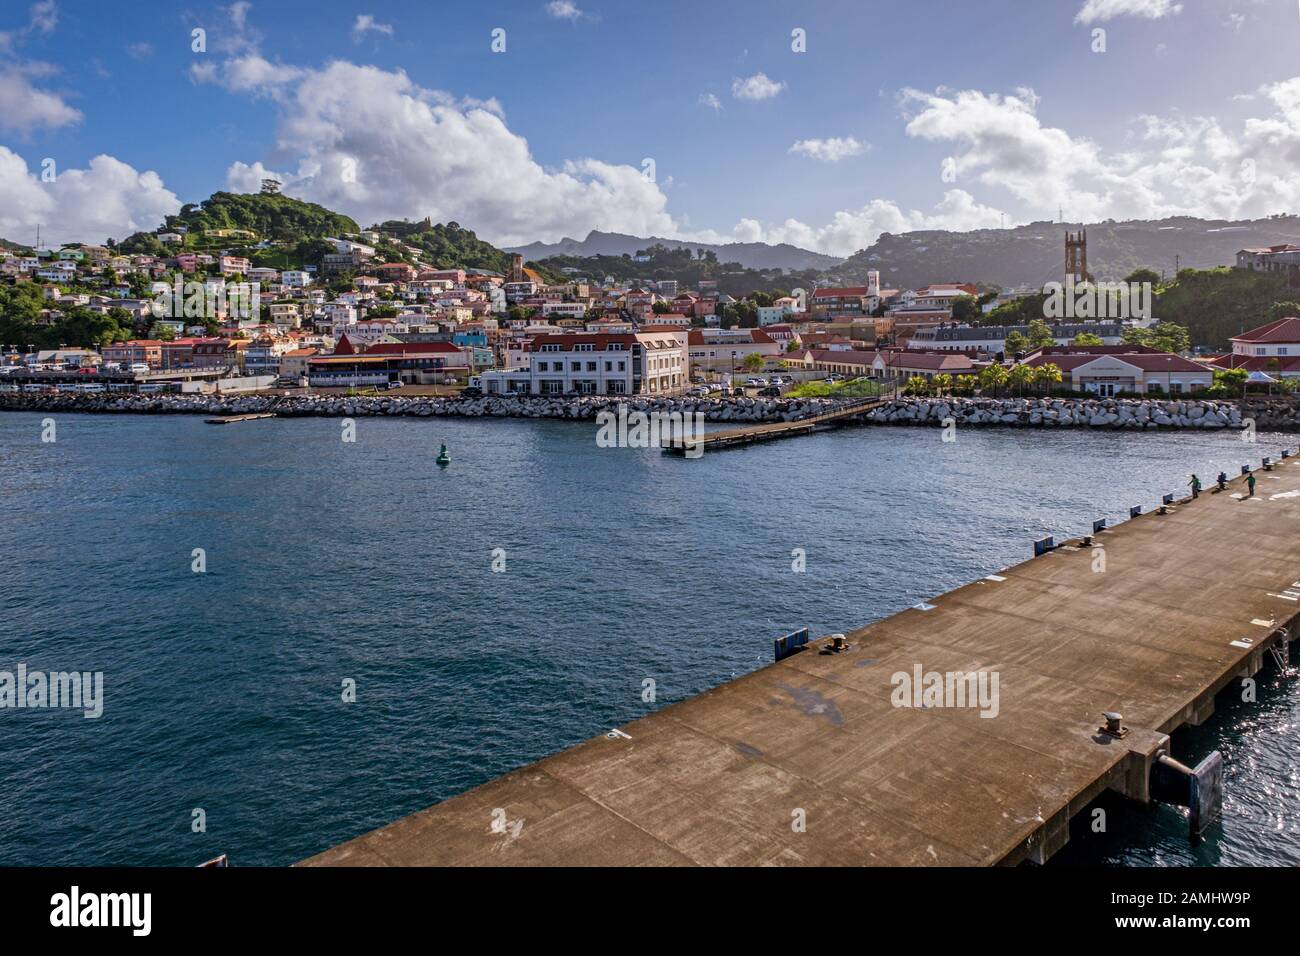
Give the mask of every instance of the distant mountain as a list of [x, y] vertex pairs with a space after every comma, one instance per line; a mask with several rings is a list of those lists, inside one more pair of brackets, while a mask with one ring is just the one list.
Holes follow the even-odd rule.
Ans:
[[684, 248], [714, 252], [720, 262], [734, 262], [751, 269], [782, 269], [786, 271], [821, 270], [832, 268], [843, 261], [839, 258], [802, 249], [789, 244], [743, 243], [710, 244], [655, 237], [643, 238], [625, 234], [600, 232], [592, 230], [583, 241], [566, 237], [555, 243], [536, 242], [525, 246], [506, 248], [506, 252], [523, 254], [526, 258], [539, 261], [552, 256], [580, 257], [633, 255], [656, 244], [672, 249]]
[[947, 281], [995, 283], [1005, 288], [1027, 286], [1040, 288], [1045, 282], [1062, 279], [1064, 270], [1064, 232], [1087, 228], [1088, 269], [1097, 280], [1118, 280], [1140, 267], [1149, 267], [1171, 279], [1176, 268], [1206, 268], [1234, 264], [1236, 252], [1243, 248], [1294, 242], [1300, 244], [1300, 217], [1283, 216], [1253, 221], [1205, 220], [1186, 216], [1161, 220], [1071, 224], [1037, 222], [1011, 229], [985, 229], [963, 232], [936, 230], [881, 235], [876, 242], [829, 271], [837, 281], [862, 283], [868, 270], [879, 269], [883, 287], [906, 289]]

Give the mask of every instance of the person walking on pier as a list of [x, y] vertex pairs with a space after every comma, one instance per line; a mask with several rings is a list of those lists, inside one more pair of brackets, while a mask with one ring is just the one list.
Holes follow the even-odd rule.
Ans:
[[1248, 498], [1253, 498], [1255, 494], [1256, 479], [1253, 472], [1247, 472]]
[[1193, 499], [1197, 498], [1201, 489], [1201, 483], [1197, 475], [1193, 473], [1190, 478], [1189, 485], [1191, 488]]
[[1217, 477], [1217, 483], [1220, 491], [1225, 490], [1228, 478], [1225, 472], [1221, 471]]

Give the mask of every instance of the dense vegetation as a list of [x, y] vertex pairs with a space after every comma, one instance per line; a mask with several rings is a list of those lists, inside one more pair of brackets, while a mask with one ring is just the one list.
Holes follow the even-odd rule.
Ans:
[[41, 286], [35, 283], [23, 283], [10, 286], [0, 285], [0, 345], [11, 345], [25, 351], [29, 347], [44, 349], [84, 347], [90, 348], [130, 338], [132, 334], [132, 317], [125, 309], [111, 308], [106, 315], [83, 307], [75, 307], [65, 310], [62, 317], [49, 325], [40, 324], [40, 313], [44, 305]]
[[[388, 261], [402, 261], [413, 263], [417, 259], [436, 268], [454, 268], [477, 269], [509, 275], [511, 263], [511, 255], [478, 238], [473, 231], [462, 227], [454, 221], [443, 224], [432, 224], [427, 220], [416, 222], [390, 220], [371, 227], [375, 231], [394, 235], [397, 239], [396, 243], [380, 243], [379, 252]], [[546, 279], [559, 279], [548, 270], [530, 263], [530, 268], [537, 269]]]
[[1273, 310], [1274, 305], [1300, 299], [1300, 288], [1290, 285], [1286, 274], [1255, 272], [1227, 267], [1205, 270], [1186, 269], [1179, 272], [1175, 281], [1157, 289], [1153, 310], [1156, 316], [1187, 327], [1193, 343], [1215, 349], [1228, 349], [1230, 337], [1278, 318], [1298, 314], [1300, 308]]
[[670, 248], [658, 243], [638, 252], [648, 257], [648, 261], [638, 261], [630, 255], [554, 256], [542, 260], [542, 264], [557, 273], [570, 268], [578, 271], [566, 274], [584, 277], [599, 283], [608, 275], [619, 281], [647, 281], [677, 280], [681, 291], [694, 290], [701, 280], [717, 280], [719, 291], [735, 297], [743, 296], [755, 291], [771, 293], [801, 287], [811, 290], [819, 285], [825, 285], [817, 271], [787, 272], [780, 269], [754, 270], [734, 262], [720, 262], [712, 249]]

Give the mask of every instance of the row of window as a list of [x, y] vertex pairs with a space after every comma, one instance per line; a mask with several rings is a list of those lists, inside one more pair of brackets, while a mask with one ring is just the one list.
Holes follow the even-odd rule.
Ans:
[[[564, 372], [564, 361], [547, 362], [540, 361], [535, 364], [537, 372]], [[571, 372], [580, 372], [584, 371], [584, 362], [574, 361], [569, 364]], [[599, 363], [595, 361], [587, 361], [585, 365], [585, 372], [597, 372]], [[604, 369], [607, 373], [614, 371], [614, 362], [605, 360]], [[624, 372], [626, 363], [620, 359], [617, 363], [617, 371]]]

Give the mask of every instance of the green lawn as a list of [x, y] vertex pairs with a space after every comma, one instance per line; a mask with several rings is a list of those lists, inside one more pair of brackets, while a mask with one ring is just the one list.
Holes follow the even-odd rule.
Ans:
[[785, 393], [785, 397], [802, 398], [847, 398], [874, 397], [880, 395], [884, 389], [883, 385], [865, 378], [859, 378], [853, 380], [831, 384], [821, 381], [806, 382], [790, 389]]

